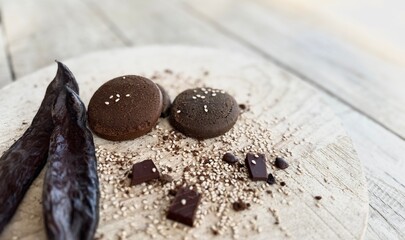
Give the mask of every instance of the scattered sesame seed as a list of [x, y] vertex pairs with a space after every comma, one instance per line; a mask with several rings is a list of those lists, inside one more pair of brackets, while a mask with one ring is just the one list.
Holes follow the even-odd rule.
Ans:
[[[176, 193], [176, 188], [185, 184], [189, 184], [204, 196], [201, 200], [202, 208], [198, 209], [193, 228], [208, 224], [213, 234], [235, 237], [240, 236], [244, 226], [242, 221], [248, 222], [253, 216], [245, 218], [239, 223], [240, 217], [233, 217], [229, 214], [232, 209], [232, 203], [241, 200], [250, 206], [249, 208], [255, 210], [257, 206], [268, 200], [278, 202], [284, 199], [290, 200], [287, 195], [295, 190], [286, 185], [282, 187], [275, 185], [257, 185], [250, 181], [243, 162], [231, 165], [220, 160], [223, 154], [229, 151], [233, 152], [236, 156], [241, 156], [249, 152], [265, 153], [270, 155], [273, 160], [276, 156], [289, 157], [285, 150], [290, 149], [294, 151], [295, 156], [299, 156], [300, 150], [309, 144], [299, 141], [295, 145], [293, 136], [289, 133], [283, 138], [281, 133], [271, 131], [271, 126], [285, 120], [277, 120], [273, 118], [267, 121], [253, 119], [247, 115], [241, 115], [239, 120], [231, 130], [222, 136], [214, 140], [216, 144], [209, 144], [203, 141], [199, 142], [189, 141], [181, 134], [163, 124], [155, 128], [146, 136], [151, 139], [138, 152], [137, 148], [123, 152], [108, 151], [100, 146], [96, 147], [97, 164], [100, 186], [100, 223], [103, 224], [110, 221], [114, 218], [123, 219], [125, 215], [130, 216], [139, 211], [145, 216], [146, 232], [150, 239], [153, 234], [157, 238], [165, 237], [170, 239], [167, 231], [173, 228], [173, 222], [167, 220], [164, 211], [160, 211], [161, 206], [168, 206], [173, 198], [167, 192]], [[162, 174], [170, 174], [172, 181], [166, 182], [158, 181], [150, 182], [134, 187], [129, 187], [128, 173], [135, 162], [146, 156], [158, 162], [157, 168]], [[294, 171], [277, 173], [277, 178], [288, 182], [290, 177], [296, 177], [300, 168], [298, 159], [291, 158], [292, 166]], [[125, 229], [128, 238], [135, 236], [141, 225], [130, 223]], [[206, 98], [219, 94], [221, 90], [205, 88], [208, 93], [199, 89], [193, 90], [200, 95], [205, 93]], [[187, 229], [179, 224], [175, 224], [176, 231], [182, 232], [193, 240]], [[252, 230], [265, 232], [265, 229], [254, 219]], [[274, 209], [273, 217], [274, 224], [281, 224], [277, 211]], [[119, 236], [125, 231], [123, 227], [110, 230]], [[187, 84], [202, 85], [200, 80], [193, 82], [191, 78], [186, 80]], [[211, 215], [216, 218], [206, 224], [206, 216], [211, 220]], [[179, 74], [173, 74], [168, 76], [179, 79]], [[291, 202], [285, 201], [283, 207], [287, 207]], [[269, 166], [275, 170], [274, 165], [269, 162]], [[115, 99], [115, 93], [111, 98], [110, 103]], [[247, 229], [251, 229], [251, 224], [247, 224]], [[182, 172], [187, 165], [188, 171]], [[291, 130], [297, 127], [291, 124]], [[314, 201], [314, 205], [323, 201]], [[172, 161], [177, 158], [182, 161]], [[143, 203], [144, 198], [149, 199]], [[99, 236], [104, 233], [100, 231]], [[160, 74], [152, 73], [157, 76]]]
[[106, 100], [105, 105], [109, 105], [109, 102], [107, 101]]
[[158, 170], [156, 168], [152, 168], [152, 172], [156, 173], [155, 172]]
[[117, 102], [121, 99], [118, 98], [114, 101]]
[[130, 97], [130, 94], [127, 94], [124, 96], [129, 97]]
[[187, 202], [186, 199], [182, 199], [181, 202], [182, 205], [186, 205]]
[[112, 95], [108, 98], [111, 99], [115, 96]]
[[251, 160], [252, 164], [256, 165], [256, 161], [255, 160]]
[[120, 98], [120, 94], [116, 94], [116, 97], [119, 98]]

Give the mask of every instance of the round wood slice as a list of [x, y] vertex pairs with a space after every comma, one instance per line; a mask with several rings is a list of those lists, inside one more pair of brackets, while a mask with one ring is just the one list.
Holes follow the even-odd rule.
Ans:
[[[268, 169], [277, 177], [277, 185], [254, 182], [250, 183], [252, 188], [260, 188], [259, 204], [252, 202], [250, 209], [239, 212], [234, 211], [231, 205], [226, 205], [226, 214], [237, 226], [236, 232], [226, 225], [218, 239], [231, 239], [236, 236], [242, 239], [345, 239], [363, 239], [368, 217], [368, 198], [365, 180], [360, 162], [350, 140], [340, 122], [322, 101], [315, 89], [296, 77], [270, 63], [257, 59], [218, 50], [180, 46], [166, 47], [148, 47], [123, 49], [90, 54], [64, 62], [72, 71], [78, 80], [81, 97], [86, 106], [96, 89], [108, 80], [121, 75], [130, 74], [142, 75], [153, 79], [167, 89], [172, 99], [183, 90], [192, 87], [208, 86], [225, 90], [235, 97], [238, 102], [247, 106], [234, 128], [241, 129], [249, 125], [252, 135], [264, 133], [272, 136], [263, 140], [262, 153], [266, 154]], [[208, 215], [199, 221], [198, 227], [188, 228], [166, 219], [164, 215], [172, 198], [166, 197], [157, 206], [144, 210], [145, 200], [151, 203], [158, 197], [162, 198], [162, 192], [156, 191], [140, 197], [136, 197], [145, 186], [134, 186], [128, 190], [136, 196], [123, 199], [118, 193], [116, 199], [131, 211], [124, 214], [105, 197], [100, 198], [101, 214], [97, 236], [103, 239], [117, 239], [124, 230], [128, 239], [184, 239], [205, 239], [214, 237], [211, 227], [219, 222], [206, 203], [200, 206], [202, 212], [207, 209]], [[0, 152], [6, 150], [28, 127], [40, 104], [47, 86], [56, 73], [56, 63], [0, 89]], [[123, 173], [129, 170], [132, 163], [152, 158], [160, 169], [164, 166], [186, 166], [195, 160], [163, 152], [161, 160], [155, 153], [162, 136], [156, 128], [151, 133], [132, 141], [112, 142], [94, 136], [97, 147], [120, 153], [133, 152], [134, 154], [119, 174], [111, 173], [112, 178], [124, 178]], [[1, 239], [45, 239], [41, 200], [44, 170], [31, 187], [11, 222], [1, 235]], [[276, 170], [270, 166], [276, 155], [285, 156], [291, 166], [285, 170]], [[219, 149], [215, 159], [222, 155], [220, 137], [203, 141], [207, 148]], [[106, 176], [100, 176], [102, 191], [112, 192], [114, 188], [104, 181]], [[166, 119], [159, 119], [160, 131], [171, 128]], [[184, 138], [182, 143], [198, 144], [194, 139]], [[237, 157], [242, 160], [245, 153], [238, 148]], [[235, 146], [243, 144], [241, 140], [235, 139]], [[173, 178], [180, 178], [181, 173], [173, 173]], [[167, 228], [158, 232], [159, 225], [163, 225]], [[284, 181], [287, 186], [280, 186], [280, 181]], [[322, 200], [316, 200], [314, 196], [321, 196]], [[126, 179], [123, 184], [129, 184]]]

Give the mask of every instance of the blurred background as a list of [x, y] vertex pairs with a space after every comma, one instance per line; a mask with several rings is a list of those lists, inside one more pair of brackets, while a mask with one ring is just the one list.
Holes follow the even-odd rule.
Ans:
[[54, 59], [64, 60], [95, 51], [124, 47], [158, 44], [195, 45], [226, 49], [260, 57], [272, 62], [296, 75], [319, 90], [331, 107], [340, 118], [353, 141], [364, 167], [369, 190], [370, 204], [370, 217], [365, 239], [405, 239], [405, 58], [405, 0], [202, 0], [71, 0], [67, 1], [45, 0], [0, 0], [0, 88], [54, 62]]

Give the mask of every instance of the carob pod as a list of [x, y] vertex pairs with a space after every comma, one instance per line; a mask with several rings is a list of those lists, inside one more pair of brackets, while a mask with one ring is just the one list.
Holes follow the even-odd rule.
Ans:
[[38, 175], [46, 163], [49, 145], [49, 140], [54, 127], [51, 114], [51, 109], [58, 95], [66, 85], [78, 93], [78, 85], [73, 75], [66, 66], [57, 61], [58, 67], [57, 74], [53, 80], [48, 86], [43, 100], [38, 111], [35, 116], [29, 128], [24, 133], [0, 158], [0, 234], [14, 214], [18, 206], [22, 200], [29, 187]]
[[55, 126], [50, 140], [48, 160], [49, 164], [45, 175], [43, 191], [43, 208], [45, 223], [48, 239], [80, 239], [82, 240], [93, 239], [98, 224], [99, 214], [99, 183], [97, 173], [97, 166], [94, 143], [92, 134], [87, 126], [87, 118], [85, 106], [74, 91], [67, 87], [59, 95], [52, 110], [52, 115]]

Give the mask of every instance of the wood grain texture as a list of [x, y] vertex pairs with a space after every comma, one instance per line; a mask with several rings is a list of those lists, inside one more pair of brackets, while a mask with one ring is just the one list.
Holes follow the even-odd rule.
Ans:
[[323, 99], [331, 106], [339, 117], [352, 140], [364, 167], [368, 186], [370, 201], [370, 216], [365, 239], [404, 239], [403, 230], [405, 227], [405, 222], [402, 220], [403, 216], [403, 207], [405, 204], [404, 172], [405, 172], [405, 165], [402, 159], [405, 154], [405, 142], [374, 122], [346, 106], [331, 98], [324, 97]]
[[405, 239], [405, 198], [405, 186], [385, 172], [381, 173], [380, 171], [368, 169], [366, 171], [367, 179], [367, 183], [371, 193], [369, 197], [373, 204], [370, 204], [370, 215], [369, 222], [370, 220], [369, 229], [366, 234], [367, 239]]
[[401, 0], [376, 0], [372, 1], [366, 0], [349, 1], [351, 0], [331, 1], [309, 0], [258, 0], [261, 2], [277, 9], [281, 8], [285, 11], [291, 12], [301, 19], [309, 21], [318, 26], [326, 28], [359, 47], [379, 57], [401, 65], [405, 67], [405, 47], [403, 43], [405, 40], [405, 32], [398, 29], [403, 29], [404, 25], [403, 13], [405, 9], [405, 2]]
[[191, 11], [195, 11], [196, 15], [209, 21], [215, 26], [229, 33], [229, 35], [239, 39], [260, 52], [264, 53], [297, 74], [310, 81], [366, 115], [371, 117], [405, 139], [405, 122], [400, 119], [405, 119], [405, 96], [402, 91], [405, 87], [403, 79], [405, 72], [403, 67], [381, 59], [368, 52], [362, 50], [343, 40], [331, 33], [303, 19], [298, 18], [294, 15], [278, 11], [265, 5], [250, 1], [236, 1], [225, 0], [215, 1], [211, 0], [201, 4], [196, 1], [184, 1]]
[[61, 60], [88, 52], [107, 48], [123, 46], [123, 41], [116, 36], [88, 7], [79, 0], [66, 1], [62, 3], [58, 1], [46, 0], [33, 1], [27, 0], [7, 0], [2, 3], [2, 17], [5, 30], [5, 38], [7, 42], [12, 59], [13, 67], [17, 78], [34, 71], [51, 63], [56, 59]]
[[[291, 148], [294, 154], [290, 158], [291, 167], [285, 171], [276, 174], [288, 182], [289, 195], [275, 193], [276, 199], [265, 201], [244, 214], [230, 213], [233, 218], [243, 222], [253, 217], [253, 211], [261, 219], [258, 224], [266, 230], [256, 234], [256, 239], [266, 239], [270, 236], [275, 239], [284, 239], [285, 236], [278, 226], [265, 219], [272, 214], [264, 210], [268, 207], [278, 208], [280, 219], [286, 219], [282, 226], [286, 228], [291, 235], [290, 239], [361, 239], [364, 233], [368, 216], [368, 197], [361, 165], [350, 141], [337, 118], [320, 100], [316, 90], [296, 77], [274, 65], [256, 59], [221, 51], [202, 48], [176, 47], [147, 47], [96, 53], [66, 62], [76, 75], [82, 90], [81, 95], [83, 101], [87, 104], [94, 90], [108, 79], [124, 73], [143, 72], [146, 76], [168, 68], [186, 77], [181, 85], [176, 78], [159, 79], [171, 95], [196, 84], [185, 79], [201, 77], [203, 70], [209, 70], [210, 76], [200, 81], [210, 86], [225, 89], [234, 95], [239, 102], [246, 102], [252, 108], [240, 121], [244, 122], [247, 118], [270, 121], [269, 128], [278, 143], [270, 148], [276, 151], [286, 148]], [[55, 73], [55, 66], [52, 66], [22, 79], [0, 91], [0, 109], [7, 118], [0, 119], [0, 145], [3, 150], [22, 130], [20, 122], [32, 118], [34, 106], [39, 104], [44, 90], [49, 81], [43, 81]], [[37, 179], [27, 195], [12, 223], [6, 230], [2, 237], [7, 238], [25, 236], [25, 239], [44, 238], [40, 205], [41, 179]], [[111, 239], [116, 231], [126, 230], [129, 236], [145, 239], [151, 237], [143, 231], [136, 231], [128, 227], [129, 223], [148, 224], [148, 217], [141, 218], [137, 215], [122, 219], [101, 221], [99, 229], [107, 239]], [[113, 151], [131, 149], [145, 156], [152, 153], [148, 148], [141, 147], [140, 143], [148, 143], [156, 141], [152, 136], [153, 132], [142, 138], [117, 144], [95, 137], [95, 143]], [[209, 222], [203, 222], [203, 227], [190, 229], [189, 234], [201, 239], [206, 238], [210, 232], [209, 228], [205, 228]], [[157, 164], [178, 164], [178, 155], [162, 158]], [[254, 233], [249, 229], [241, 230], [239, 234], [241, 238], [246, 239]], [[292, 137], [285, 141], [280, 141], [288, 129], [301, 129], [293, 131]], [[174, 228], [175, 239], [183, 239], [185, 232]], [[317, 208], [314, 195], [322, 195], [323, 199]], [[303, 174], [298, 174], [295, 167], [302, 164]], [[22, 88], [32, 92], [28, 101]], [[208, 145], [219, 144], [215, 139], [206, 140]], [[293, 142], [304, 138], [306, 143], [297, 145]], [[165, 119], [159, 123], [164, 128], [169, 127]], [[158, 235], [156, 239], [163, 239], [168, 236]], [[142, 199], [133, 198], [131, 204]], [[281, 121], [272, 122], [277, 116]], [[286, 204], [282, 199], [289, 201], [293, 204]], [[155, 214], [161, 210], [147, 213]], [[152, 193], [148, 198], [154, 198]], [[21, 226], [30, 226], [22, 229]], [[224, 239], [231, 238], [225, 235]], [[195, 141], [190, 139], [184, 141]]]
[[83, 0], [106, 22], [107, 22], [128, 41], [130, 46], [136, 46], [148, 44], [170, 44], [195, 45], [222, 48], [240, 52], [246, 54], [252, 54], [249, 50], [237, 41], [231, 39], [205, 22], [195, 17], [186, 10], [181, 8], [177, 1], [154, 0], [152, 1], [142, 1], [122, 0], [119, 5], [113, 0]]

